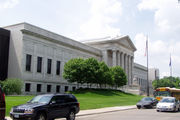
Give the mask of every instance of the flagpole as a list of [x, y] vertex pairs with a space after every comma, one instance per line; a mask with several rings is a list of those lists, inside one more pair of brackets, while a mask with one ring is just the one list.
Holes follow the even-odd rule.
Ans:
[[146, 40], [147, 38], [146, 42], [147, 52], [146, 50], [147, 54], [147, 96], [149, 96], [149, 73], [148, 75], [149, 69], [149, 62], [148, 49], [148, 35], [147, 37]]

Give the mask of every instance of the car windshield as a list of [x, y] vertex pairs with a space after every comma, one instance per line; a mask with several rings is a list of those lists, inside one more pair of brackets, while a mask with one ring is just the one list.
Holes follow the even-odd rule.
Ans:
[[164, 103], [162, 102], [170, 103], [174, 103], [175, 101], [175, 99], [173, 98], [164, 98], [159, 102]]
[[52, 97], [47, 95], [42, 95], [34, 97], [31, 101], [28, 102], [31, 103], [46, 103], [44, 104], [49, 103], [49, 101], [50, 101]]
[[152, 101], [152, 98], [148, 97], [146, 97], [141, 100], [142, 101]]

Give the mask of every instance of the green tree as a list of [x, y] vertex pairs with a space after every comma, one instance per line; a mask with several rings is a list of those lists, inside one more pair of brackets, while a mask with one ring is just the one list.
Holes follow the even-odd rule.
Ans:
[[165, 77], [163, 78], [158, 80], [154, 80], [152, 83], [154, 89], [158, 88], [159, 87], [171, 87], [180, 88], [179, 84], [180, 86], [180, 78], [178, 77]]
[[63, 76], [63, 78], [69, 80], [67, 81], [72, 83], [73, 82], [81, 83], [81, 84], [85, 83], [84, 72], [85, 63], [84, 65], [84, 59], [80, 58], [76, 58], [74, 59], [69, 60], [66, 64], [65, 62]]
[[21, 94], [21, 91], [23, 84], [22, 80], [18, 79], [14, 79], [10, 78], [12, 79], [6, 79], [6, 80], [1, 82], [0, 84], [2, 85], [3, 91], [4, 91], [6, 95], [8, 95], [19, 94], [17, 95]]
[[101, 87], [104, 83], [105, 87], [107, 85], [112, 85], [112, 83], [110, 71], [109, 67], [103, 62], [99, 62], [99, 66], [100, 66], [98, 74], [98, 82], [97, 82], [100, 86]]
[[97, 84], [98, 82], [99, 75], [100, 77], [101, 75], [99, 70], [100, 68], [98, 61], [94, 58], [89, 58], [85, 60], [84, 63], [85, 67], [84, 65], [84, 78], [87, 78], [85, 79], [86, 83], [90, 84], [88, 83], [93, 84], [91, 83]]
[[117, 66], [109, 68], [111, 69], [111, 73], [112, 81], [113, 81], [115, 86], [118, 87], [120, 87], [127, 84], [127, 78], [125, 73], [123, 69], [119, 66]]

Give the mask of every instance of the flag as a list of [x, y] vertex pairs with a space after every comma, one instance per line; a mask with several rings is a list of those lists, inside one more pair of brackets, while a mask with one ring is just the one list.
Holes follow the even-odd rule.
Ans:
[[170, 57], [169, 67], [171, 67], [171, 54]]

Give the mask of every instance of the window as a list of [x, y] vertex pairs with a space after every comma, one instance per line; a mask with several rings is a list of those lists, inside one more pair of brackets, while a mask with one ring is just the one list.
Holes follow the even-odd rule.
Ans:
[[56, 93], [59, 93], [60, 91], [60, 86], [58, 84], [56, 87]]
[[37, 92], [41, 92], [41, 84], [37, 84]]
[[72, 90], [75, 91], [76, 89], [76, 87], [72, 87]]
[[52, 59], [48, 59], [47, 64], [47, 73], [50, 74], [51, 74], [51, 69]]
[[51, 85], [47, 85], [47, 92], [51, 92]]
[[28, 54], [26, 56], [26, 71], [31, 71], [31, 61], [32, 55]]
[[68, 86], [65, 86], [65, 92], [69, 91], [68, 90]]
[[57, 61], [56, 68], [56, 75], [60, 75], [60, 66], [61, 62], [59, 61]]
[[30, 92], [31, 84], [30, 83], [26, 83], [25, 86], [25, 92]]
[[37, 57], [37, 72], [41, 73], [42, 69], [42, 57]]

